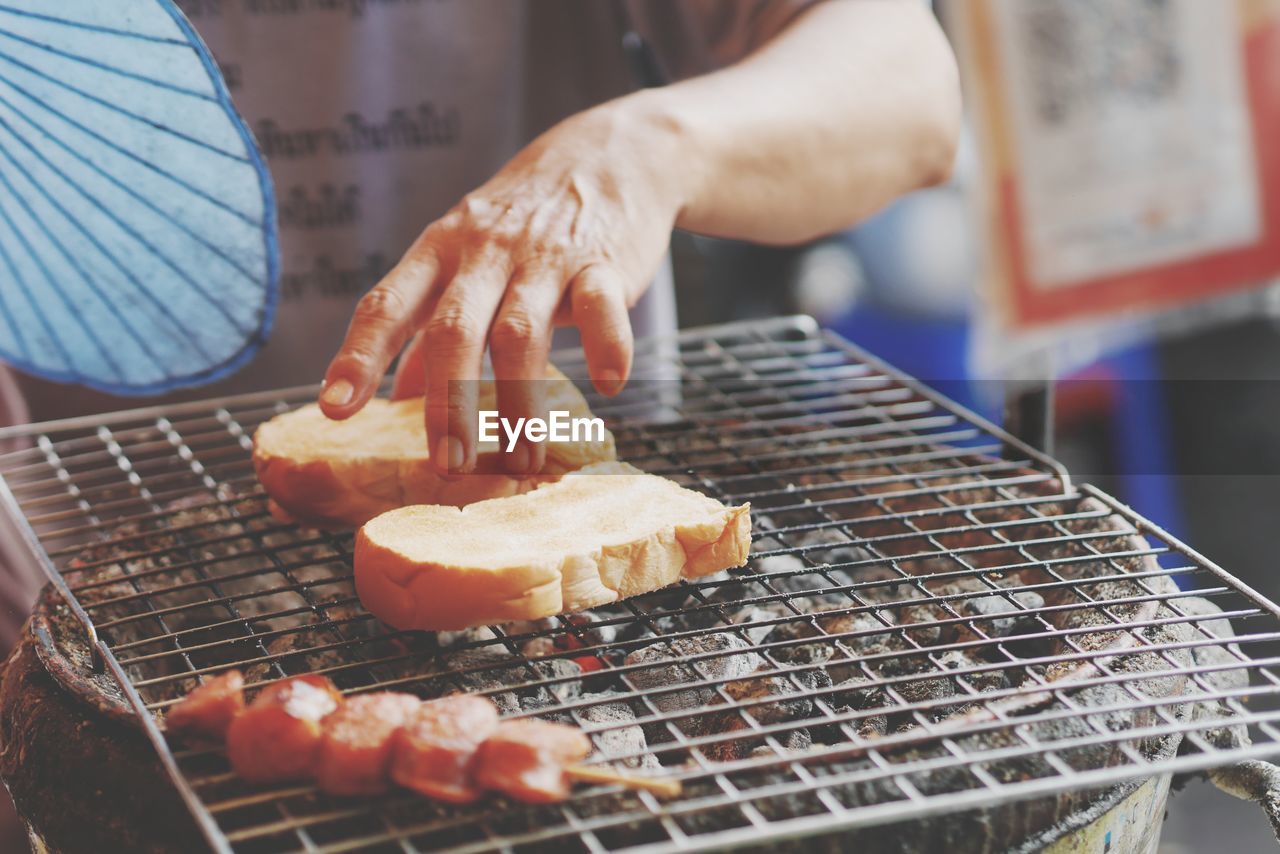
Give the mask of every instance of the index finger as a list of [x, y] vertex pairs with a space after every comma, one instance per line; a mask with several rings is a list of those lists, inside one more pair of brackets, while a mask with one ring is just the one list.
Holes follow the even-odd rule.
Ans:
[[419, 320], [438, 277], [439, 265], [433, 253], [422, 252], [402, 259], [382, 280], [360, 299], [342, 345], [328, 367], [319, 404], [328, 417], [341, 420], [355, 414], [374, 396], [390, 362], [403, 347]]

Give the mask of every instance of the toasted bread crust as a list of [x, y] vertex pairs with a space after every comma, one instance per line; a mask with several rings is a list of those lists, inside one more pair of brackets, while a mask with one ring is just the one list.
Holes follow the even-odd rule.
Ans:
[[[468, 566], [468, 554], [458, 553], [456, 559], [423, 561], [407, 553], [401, 534], [387, 534], [386, 525], [368, 524], [357, 533], [354, 556], [356, 589], [365, 607], [385, 623], [398, 629], [451, 630], [517, 620], [530, 620], [593, 607], [664, 587], [683, 578], [696, 578], [745, 563], [750, 545], [749, 506], [721, 507], [699, 495], [710, 506], [685, 522], [658, 525], [626, 542], [595, 546], [586, 532], [583, 547], [558, 553], [531, 553], [526, 561], [500, 566]], [[653, 478], [621, 463], [604, 463], [587, 467], [578, 474], [585, 475], [605, 467], [628, 472], [622, 477], [595, 477], [600, 490], [629, 489], [628, 478]], [[497, 539], [520, 537], [520, 531], [481, 529], [476, 537]], [[585, 531], [590, 531], [590, 508], [584, 507], [582, 519]], [[488, 508], [473, 504], [468, 511]], [[527, 497], [494, 501], [524, 501]], [[681, 491], [674, 483], [668, 489]]]

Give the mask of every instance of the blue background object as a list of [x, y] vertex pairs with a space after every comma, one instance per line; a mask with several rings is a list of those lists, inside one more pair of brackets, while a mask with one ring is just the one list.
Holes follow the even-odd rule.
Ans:
[[244, 366], [266, 339], [275, 310], [278, 261], [274, 199], [270, 177], [250, 134], [235, 110], [212, 57], [172, 0], [0, 0], [0, 358], [32, 374], [121, 394], [154, 394], [216, 380]]

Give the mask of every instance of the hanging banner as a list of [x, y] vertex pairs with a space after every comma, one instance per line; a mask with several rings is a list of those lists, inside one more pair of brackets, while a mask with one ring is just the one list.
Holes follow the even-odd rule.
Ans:
[[1006, 328], [1026, 330], [1172, 308], [1266, 283], [1280, 272], [1280, 0], [963, 0], [947, 5], [947, 20], [960, 53], [982, 166], [982, 197], [986, 219], [987, 299]]

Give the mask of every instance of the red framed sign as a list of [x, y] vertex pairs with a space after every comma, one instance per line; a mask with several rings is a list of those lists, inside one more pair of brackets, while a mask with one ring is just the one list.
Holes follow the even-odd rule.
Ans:
[[1280, 272], [1280, 0], [960, 0], [947, 8], [961, 58], [983, 166], [989, 293], [1008, 326], [1027, 329], [1086, 319], [1175, 307], [1266, 283]]

